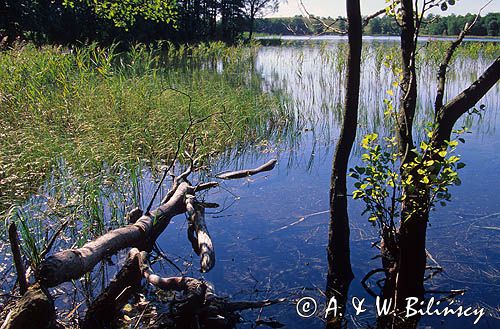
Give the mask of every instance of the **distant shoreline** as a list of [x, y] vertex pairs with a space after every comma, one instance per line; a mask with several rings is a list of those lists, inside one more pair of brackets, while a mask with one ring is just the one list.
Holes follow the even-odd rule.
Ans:
[[[318, 41], [325, 40], [340, 40], [347, 39], [347, 36], [343, 35], [326, 34], [324, 35], [258, 35], [254, 38], [257, 40], [272, 40], [295, 41], [318, 40]], [[464, 38], [464, 41], [475, 42], [473, 41], [484, 42], [500, 42], [500, 36], [475, 36], [471, 35]], [[435, 35], [420, 35], [420, 41], [431, 40], [455, 40], [458, 36], [449, 35], [451, 36]], [[363, 35], [363, 39], [382, 40], [399, 40], [399, 35]]]

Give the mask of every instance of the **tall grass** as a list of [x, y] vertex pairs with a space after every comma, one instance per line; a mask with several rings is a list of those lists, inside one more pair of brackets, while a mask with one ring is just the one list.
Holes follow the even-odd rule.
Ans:
[[191, 97], [191, 115], [195, 119], [212, 115], [210, 119], [195, 127], [188, 139], [202, 136], [203, 142], [200, 151], [208, 154], [219, 151], [236, 142], [257, 139], [267, 129], [266, 124], [271, 117], [279, 117], [279, 103], [275, 97], [262, 93], [261, 79], [251, 71], [256, 48], [227, 47], [219, 42], [194, 46], [175, 47], [170, 44], [155, 48], [139, 45], [126, 52], [118, 53], [116, 47], [100, 48], [95, 45], [72, 49], [49, 47], [38, 48], [28, 45], [0, 53], [0, 213], [38, 188], [51, 171], [57, 161], [63, 159], [72, 170], [83, 173], [94, 172], [114, 163], [138, 164], [142, 162], [152, 164], [170, 161], [178, 139], [189, 123], [188, 111], [190, 100], [184, 93]]

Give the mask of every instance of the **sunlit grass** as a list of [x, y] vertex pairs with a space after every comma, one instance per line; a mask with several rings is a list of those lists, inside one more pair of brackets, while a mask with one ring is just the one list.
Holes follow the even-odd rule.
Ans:
[[0, 211], [5, 210], [37, 189], [48, 176], [57, 161], [63, 159], [71, 169], [81, 173], [97, 172], [107, 164], [158, 164], [170, 161], [179, 138], [189, 124], [188, 110], [191, 96], [191, 117], [197, 119], [212, 115], [209, 119], [193, 128], [188, 138], [201, 137], [203, 142], [198, 151], [207, 154], [216, 153], [235, 143], [258, 139], [267, 128], [266, 124], [271, 117], [280, 117], [277, 97], [262, 93], [261, 79], [250, 70], [256, 49], [251, 47], [228, 47], [218, 43], [193, 46], [164, 45], [163, 49], [138, 46], [124, 53], [117, 52], [114, 47], [103, 49], [93, 45], [72, 50], [52, 47], [37, 48], [28, 45], [0, 53], [0, 179]]

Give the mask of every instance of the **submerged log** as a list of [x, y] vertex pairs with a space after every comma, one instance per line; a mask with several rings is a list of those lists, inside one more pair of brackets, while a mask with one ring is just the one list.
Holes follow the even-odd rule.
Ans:
[[264, 172], [272, 170], [275, 166], [277, 162], [277, 159], [272, 159], [266, 163], [254, 169], [247, 169], [222, 173], [217, 174], [216, 176], [217, 178], [226, 180], [233, 179], [237, 179], [246, 177], [254, 175], [258, 173]]

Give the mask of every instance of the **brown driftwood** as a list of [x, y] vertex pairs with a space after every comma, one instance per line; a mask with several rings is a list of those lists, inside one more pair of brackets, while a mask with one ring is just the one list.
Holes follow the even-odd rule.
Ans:
[[[200, 257], [201, 272], [205, 273], [211, 270], [215, 264], [215, 253], [212, 241], [205, 223], [205, 215], [204, 207], [199, 204], [194, 196], [188, 196], [186, 199], [186, 208], [189, 218], [188, 236], [193, 246], [198, 245], [194, 250]], [[197, 233], [195, 237], [193, 233]]]
[[10, 312], [1, 327], [1, 329], [35, 329], [56, 328], [56, 318], [53, 300], [47, 290], [38, 284], [33, 284], [27, 291]]
[[17, 279], [19, 286], [21, 295], [25, 294], [28, 288], [28, 281], [27, 283], [25, 268], [23, 262], [19, 245], [17, 227], [13, 221], [9, 226], [9, 230], [8, 234], [14, 262], [17, 274]]
[[140, 249], [150, 249], [152, 244], [161, 233], [168, 225], [173, 217], [186, 211], [184, 199], [188, 193], [193, 193], [193, 188], [185, 180], [179, 184], [169, 200], [158, 208], [142, 216], [133, 224], [120, 228], [111, 231], [86, 244], [82, 248], [65, 250], [55, 254], [42, 261], [37, 274], [37, 280], [46, 286], [52, 287], [64, 282], [81, 277], [84, 274], [92, 270], [96, 264], [107, 256], [114, 254], [120, 250], [130, 247], [137, 247]]
[[127, 259], [119, 272], [106, 288], [96, 299], [91, 305], [87, 311], [86, 315], [81, 327], [84, 329], [101, 328], [111, 328], [118, 317], [121, 310], [129, 300], [132, 294], [140, 290], [141, 286], [143, 267], [143, 257], [138, 249], [134, 248], [129, 251]]
[[[147, 252], [141, 252], [136, 248], [132, 248], [125, 264], [110, 284], [89, 308], [81, 328], [108, 328], [113, 327], [120, 311], [131, 296], [133, 291], [140, 287], [142, 276], [149, 283], [162, 290], [182, 292], [185, 298], [174, 299], [168, 313], [159, 314], [151, 327], [158, 328], [170, 327], [175, 328], [195, 328], [199, 327], [210, 328], [232, 328], [241, 319], [237, 312], [248, 309], [263, 308], [286, 300], [284, 299], [253, 301], [240, 301], [232, 302], [227, 299], [216, 295], [213, 287], [209, 282], [189, 277], [161, 277], [151, 272], [146, 264], [147, 258]], [[283, 326], [272, 320], [272, 325]]]
[[222, 173], [217, 174], [216, 176], [217, 178], [226, 180], [243, 178], [245, 177], [254, 175], [261, 172], [264, 172], [272, 170], [275, 166], [277, 162], [277, 160], [276, 159], [272, 159], [266, 163], [254, 169], [247, 169]]
[[188, 294], [203, 295], [204, 296], [213, 294], [213, 287], [209, 283], [194, 278], [188, 277], [172, 277], [164, 278], [157, 275], [153, 274], [146, 270], [145, 270], [143, 274], [147, 282], [162, 290], [168, 290], [175, 291], [184, 292]]

